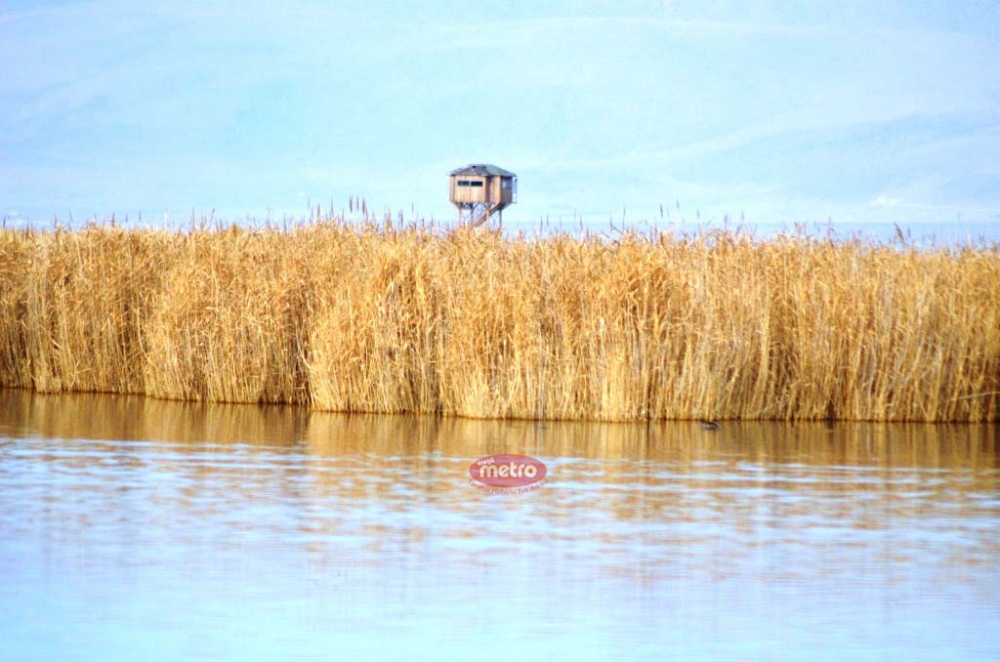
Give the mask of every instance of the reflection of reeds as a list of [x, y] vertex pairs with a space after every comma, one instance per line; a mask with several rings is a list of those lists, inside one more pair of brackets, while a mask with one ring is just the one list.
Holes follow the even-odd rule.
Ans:
[[790, 237], [761, 242], [737, 233], [710, 233], [688, 238], [623, 235], [616, 241], [566, 238], [506, 238], [494, 232], [346, 224], [336, 219], [286, 230], [236, 228], [174, 232], [95, 227], [74, 231], [0, 231], [0, 384], [44, 391], [102, 391], [210, 401], [310, 403], [317, 410], [440, 413], [466, 416], [622, 420], [655, 418], [850, 419], [938, 421], [1000, 421], [1000, 254], [995, 246], [932, 251]]

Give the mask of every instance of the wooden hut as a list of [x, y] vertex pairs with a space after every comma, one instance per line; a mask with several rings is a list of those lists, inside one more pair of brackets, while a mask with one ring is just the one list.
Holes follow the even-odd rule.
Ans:
[[449, 185], [450, 201], [457, 207], [459, 223], [477, 226], [488, 222], [494, 213], [498, 214], [498, 219], [502, 224], [502, 210], [516, 202], [517, 179], [515, 174], [493, 165], [485, 164], [472, 164], [450, 172]]

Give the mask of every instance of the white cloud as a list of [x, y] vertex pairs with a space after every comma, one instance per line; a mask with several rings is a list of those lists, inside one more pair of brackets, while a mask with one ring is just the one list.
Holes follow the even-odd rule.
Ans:
[[875, 207], [897, 207], [903, 204], [903, 199], [898, 197], [890, 197], [884, 194], [883, 193], [869, 203], [870, 206]]

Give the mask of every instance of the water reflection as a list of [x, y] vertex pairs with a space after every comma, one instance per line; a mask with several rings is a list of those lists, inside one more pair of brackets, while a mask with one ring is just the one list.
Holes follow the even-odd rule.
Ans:
[[[1000, 546], [1000, 477], [997, 426], [852, 425], [724, 423], [714, 432], [686, 422], [637, 425], [477, 421], [423, 417], [341, 416], [296, 408], [210, 405], [102, 395], [45, 396], [0, 389], [0, 606], [0, 637], [19, 632], [25, 657], [65, 656], [64, 644], [84, 657], [102, 657], [111, 638], [135, 656], [226, 657], [273, 650], [284, 658], [338, 652], [378, 657], [458, 655], [498, 632], [526, 638], [539, 656], [639, 658], [671, 654], [716, 657], [879, 657], [888, 650], [911, 660], [947, 650], [968, 659], [1000, 653], [997, 635]], [[491, 495], [468, 484], [467, 465], [480, 456], [500, 452], [533, 455], [547, 463], [550, 477], [542, 489], [517, 497]], [[510, 651], [477, 651], [477, 659], [504, 658]]]
[[139, 397], [98, 394], [44, 395], [9, 389], [0, 391], [0, 434], [13, 438], [35, 435], [53, 438], [254, 445], [271, 448], [296, 447], [316, 455], [371, 453], [386, 455], [412, 455], [434, 451], [465, 456], [504, 452], [535, 452], [553, 457], [692, 462], [729, 455], [750, 461], [785, 463], [902, 466], [933, 468], [997, 468], [998, 425], [994, 424], [926, 425], [922, 424], [856, 423], [851, 424], [726, 422], [715, 432], [688, 422], [658, 422], [647, 425], [568, 422], [500, 421], [401, 416], [339, 415], [286, 406], [252, 406], [177, 402]]

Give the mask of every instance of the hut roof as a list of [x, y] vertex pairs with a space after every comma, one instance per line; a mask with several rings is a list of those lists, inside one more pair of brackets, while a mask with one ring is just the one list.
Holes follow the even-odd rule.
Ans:
[[491, 176], [515, 177], [516, 175], [497, 166], [488, 164], [472, 164], [455, 170], [450, 173], [451, 176], [462, 175]]

